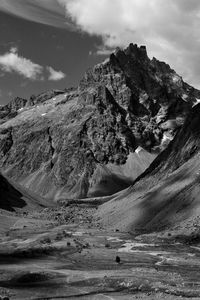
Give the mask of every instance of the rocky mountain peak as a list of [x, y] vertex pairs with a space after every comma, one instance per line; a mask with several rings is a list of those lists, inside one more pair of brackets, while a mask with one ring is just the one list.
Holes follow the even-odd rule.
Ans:
[[123, 58], [125, 58], [126, 56], [127, 59], [131, 57], [131, 59], [133, 59], [136, 61], [140, 60], [144, 62], [144, 61], [149, 59], [147, 55], [147, 53], [146, 46], [140, 46], [139, 48], [137, 44], [135, 44], [131, 43], [127, 48], [123, 50], [119, 48], [116, 48], [115, 52], [110, 56], [115, 55], [117, 59], [123, 63]]
[[[147, 54], [146, 47], [131, 44], [124, 50], [118, 48], [110, 55], [109, 59], [87, 71], [80, 83], [79, 88], [81, 99], [87, 103], [95, 103], [96, 87], [103, 84], [110, 92], [119, 105], [126, 111], [126, 119], [139, 142], [143, 147], [152, 146], [156, 144], [158, 140], [162, 139], [165, 130], [169, 141], [174, 135], [174, 129], [177, 129], [184, 121], [186, 114], [196, 102], [200, 96], [199, 91], [190, 86], [183, 81], [182, 77], [177, 74], [169, 65], [154, 58], [150, 60]], [[152, 136], [152, 129], [154, 132]]]

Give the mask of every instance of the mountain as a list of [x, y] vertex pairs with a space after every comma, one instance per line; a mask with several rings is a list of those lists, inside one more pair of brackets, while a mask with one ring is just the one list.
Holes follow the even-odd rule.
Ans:
[[165, 149], [176, 133], [182, 126], [186, 117], [200, 98], [200, 92], [184, 82], [180, 76], [166, 64], [155, 59], [149, 59], [145, 47], [131, 44], [124, 51], [118, 48], [107, 60], [87, 71], [84, 75], [78, 87], [59, 91], [51, 91], [37, 96], [33, 96], [28, 100], [17, 98], [7, 105], [0, 108], [0, 169], [6, 176], [39, 195], [49, 199], [62, 200], [111, 195], [131, 185], [134, 181], [149, 165], [160, 152]]
[[172, 229], [186, 234], [188, 232], [198, 233], [198, 229], [200, 225], [200, 159], [200, 104], [197, 104], [188, 116], [183, 127], [177, 134], [174, 139], [169, 145], [153, 162], [149, 167], [135, 182], [131, 187], [100, 207], [98, 216], [107, 227], [118, 228], [122, 230], [128, 230], [132, 232], [144, 232], [148, 233], [162, 230], [163, 229]]

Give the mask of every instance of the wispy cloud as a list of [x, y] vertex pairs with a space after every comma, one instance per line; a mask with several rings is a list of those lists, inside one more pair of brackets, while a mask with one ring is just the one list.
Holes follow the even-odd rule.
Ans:
[[48, 80], [57, 81], [58, 81], [65, 78], [66, 76], [66, 74], [61, 71], [57, 71], [52, 68], [53, 67], [48, 66], [47, 69], [47, 70], [49, 73], [49, 75]]
[[23, 57], [18, 55], [18, 50], [16, 47], [12, 47], [9, 52], [6, 53], [2, 55], [0, 55], [0, 67], [4, 72], [8, 72], [10, 73], [14, 72], [19, 74], [25, 77], [26, 78], [33, 80], [39, 79], [43, 79], [43, 74], [42, 76], [43, 71], [43, 67], [33, 62], [29, 59]]
[[104, 56], [109, 56], [113, 51], [114, 53], [115, 48], [112, 48], [112, 50], [109, 46], [109, 48], [103, 45], [97, 45], [95, 46], [96, 50], [94, 51], [89, 51], [89, 56], [93, 55], [97, 56], [95, 55]]
[[56, 27], [65, 28], [73, 28], [72, 22], [66, 20], [65, 13], [62, 8], [58, 3], [57, 0], [0, 0], [0, 9], [6, 12], [28, 20]]
[[57, 71], [55, 70], [50, 66], [45, 67], [33, 62], [29, 59], [23, 57], [18, 54], [18, 48], [16, 47], [11, 47], [9, 51], [2, 55], [0, 55], [0, 68], [3, 72], [12, 73], [16, 73], [23, 76], [24, 78], [32, 80], [44, 80], [45, 78], [45, 70], [47, 70], [48, 74], [48, 80], [58, 81], [66, 77], [66, 75], [61, 71]]

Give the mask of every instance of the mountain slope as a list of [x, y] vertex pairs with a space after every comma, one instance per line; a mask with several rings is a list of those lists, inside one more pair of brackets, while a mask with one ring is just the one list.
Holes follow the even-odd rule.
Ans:
[[160, 154], [149, 167], [136, 181], [134, 185], [110, 201], [100, 207], [98, 215], [107, 226], [128, 230], [135, 232], [153, 232], [168, 228], [181, 230], [185, 232], [188, 230], [195, 231], [200, 224], [200, 159], [200, 125], [199, 121], [200, 115], [200, 105], [196, 105], [193, 109], [191, 113], [188, 117], [183, 127], [170, 144], [167, 149]]
[[32, 194], [21, 187], [11, 182], [0, 174], [0, 210], [4, 210], [11, 211], [35, 209], [51, 205], [51, 203], [47, 202], [43, 199], [41, 197], [37, 196], [32, 193]]
[[[0, 108], [0, 168], [2, 172], [25, 187], [33, 191], [37, 188], [37, 193], [50, 199], [63, 200], [95, 196], [109, 195], [128, 187], [148, 166], [159, 152], [165, 148], [182, 125], [187, 115], [200, 97], [200, 92], [184, 82], [180, 76], [166, 64], [155, 59], [150, 60], [147, 55], [145, 47], [131, 44], [124, 50], [118, 49], [112, 54], [109, 59], [86, 72], [77, 89], [73, 88], [62, 91], [51, 91], [25, 101], [16, 98], [13, 103]], [[143, 158], [133, 152], [139, 147], [143, 147]]]

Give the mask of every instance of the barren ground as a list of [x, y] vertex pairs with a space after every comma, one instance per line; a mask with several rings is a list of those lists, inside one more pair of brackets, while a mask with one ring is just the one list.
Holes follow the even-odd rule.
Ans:
[[[92, 217], [96, 209], [95, 207], [72, 206], [65, 209], [61, 209], [54, 212], [49, 208], [33, 215], [27, 214], [22, 216], [18, 214], [14, 216], [9, 213], [2, 213], [1, 218], [4, 214], [4, 227], [1, 227], [0, 244], [0, 296], [6, 295], [12, 300], [37, 299], [125, 299], [200, 299], [200, 281], [199, 277], [200, 267], [200, 244], [188, 244], [165, 234], [165, 239], [161, 232], [157, 238], [153, 235], [134, 236], [117, 230], [109, 231], [99, 225]], [[120, 264], [115, 261], [117, 254], [121, 259]]]

